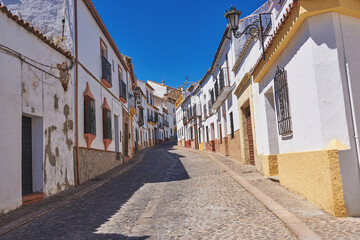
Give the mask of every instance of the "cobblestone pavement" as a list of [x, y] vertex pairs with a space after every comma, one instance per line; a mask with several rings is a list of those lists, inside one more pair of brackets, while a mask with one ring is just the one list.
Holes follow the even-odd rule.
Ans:
[[207, 156], [182, 149], [173, 149], [169, 143], [148, 149], [144, 158], [141, 162], [111, 181], [95, 190], [1, 237], [1, 239], [295, 239], [283, 223], [210, 160]]
[[243, 165], [227, 157], [222, 156], [219, 154], [207, 153], [213, 156], [246, 180], [254, 186], [270, 197], [302, 221], [311, 229], [320, 235], [324, 239], [360, 239], [360, 218], [355, 218], [347, 217], [341, 218], [332, 216], [299, 196], [292, 193], [278, 184], [264, 177], [259, 173], [256, 170], [254, 166], [249, 166]]

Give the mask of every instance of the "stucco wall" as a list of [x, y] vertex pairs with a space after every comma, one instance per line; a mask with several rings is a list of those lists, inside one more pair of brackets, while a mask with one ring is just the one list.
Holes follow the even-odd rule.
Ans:
[[0, 212], [6, 212], [17, 207], [22, 204], [21, 167], [21, 154], [22, 144], [21, 140], [22, 114], [32, 118], [32, 150], [33, 172], [33, 191], [44, 192], [46, 196], [68, 188], [74, 185], [74, 167], [73, 154], [74, 132], [74, 87], [73, 89], [74, 79], [73, 69], [59, 73], [58, 64], [65, 64], [61, 67], [70, 67], [70, 60], [65, 57], [19, 25], [1, 13], [0, 18], [0, 31], [7, 33], [1, 36], [1, 44], [14, 50], [38, 62], [52, 67], [50, 68], [31, 62], [45, 71], [42, 71], [26, 63], [22, 63], [18, 58], [2, 53], [0, 55], [0, 69], [3, 74], [0, 79], [0, 96], [2, 103], [0, 110], [3, 114], [2, 119], [3, 126], [0, 138], [1, 165], [0, 169], [0, 190], [1, 194], [0, 205]]
[[81, 182], [83, 183], [100, 175], [122, 164], [123, 162], [120, 157], [117, 161], [115, 152], [104, 151], [89, 149], [84, 149], [79, 149], [80, 157], [80, 168], [82, 169], [80, 177], [81, 177]]
[[278, 155], [278, 167], [280, 184], [304, 197], [316, 205], [322, 208], [328, 212], [336, 216], [345, 216], [346, 213], [342, 188], [338, 155], [337, 150], [324, 150], [322, 151], [317, 151], [286, 154], [282, 154]]

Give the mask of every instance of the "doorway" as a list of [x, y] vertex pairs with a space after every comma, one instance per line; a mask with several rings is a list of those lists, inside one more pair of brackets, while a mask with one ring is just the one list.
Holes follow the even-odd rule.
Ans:
[[119, 125], [118, 116], [114, 115], [114, 119], [115, 135], [115, 145], [116, 159], [119, 160], [120, 160], [120, 140], [119, 133], [120, 135]]
[[22, 193], [23, 195], [33, 193], [33, 184], [32, 153], [32, 120], [30, 117], [22, 116]]
[[246, 125], [247, 141], [249, 152], [249, 161], [250, 165], [255, 165], [254, 152], [253, 136], [252, 131], [251, 114], [250, 108], [249, 106], [244, 110], [246, 121]]

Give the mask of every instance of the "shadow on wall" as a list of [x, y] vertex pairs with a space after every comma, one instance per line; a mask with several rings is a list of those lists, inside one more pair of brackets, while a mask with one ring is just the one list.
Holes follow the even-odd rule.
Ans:
[[[149, 200], [156, 190], [155, 186], [151, 183], [158, 183], [185, 180], [190, 178], [180, 160], [183, 156], [169, 152], [176, 143], [175, 141], [171, 141], [148, 149], [146, 154], [141, 162], [108, 183], [97, 189], [72, 202], [67, 205], [45, 215], [15, 231], [3, 236], [6, 239], [34, 239], [44, 233], [52, 239], [146, 239], [150, 236], [126, 236], [132, 228], [137, 220], [144, 211]], [[131, 200], [132, 196], [136, 200], [137, 206]], [[144, 205], [139, 207], [139, 201], [144, 201]]]

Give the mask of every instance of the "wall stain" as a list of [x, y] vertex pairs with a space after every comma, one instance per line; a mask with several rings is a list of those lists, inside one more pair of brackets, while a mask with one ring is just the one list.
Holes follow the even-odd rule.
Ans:
[[52, 166], [56, 166], [56, 156], [52, 153], [51, 148], [51, 133], [57, 129], [57, 127], [55, 126], [51, 126], [48, 128], [47, 135], [47, 143], [45, 147], [45, 160], [47, 155], [49, 161]]
[[60, 183], [57, 183], [57, 190], [60, 191], [61, 191], [61, 187]]
[[67, 92], [68, 85], [70, 78], [70, 76], [67, 64], [68, 63], [64, 62], [61, 64], [57, 64], [57, 68], [59, 69], [60, 75], [60, 81], [65, 92], [66, 90]]
[[59, 157], [59, 148], [57, 146], [55, 149], [56, 157]]
[[59, 97], [56, 95], [54, 95], [54, 106], [55, 110], [58, 110], [59, 105], [58, 107], [58, 105]]
[[72, 187], [73, 185], [69, 183], [67, 176], [67, 169], [65, 169], [65, 189], [68, 189]]
[[70, 151], [73, 144], [73, 140], [72, 139], [68, 137], [68, 132], [73, 130], [73, 121], [69, 119], [70, 109], [69, 105], [67, 103], [64, 107], [64, 114], [66, 119], [63, 125], [63, 133], [65, 134], [66, 138], [66, 143], [68, 146], [69, 151]]

